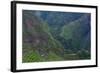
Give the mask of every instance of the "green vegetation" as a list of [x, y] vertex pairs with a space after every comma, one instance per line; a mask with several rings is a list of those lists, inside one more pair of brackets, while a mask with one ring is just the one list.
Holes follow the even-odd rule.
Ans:
[[[40, 12], [36, 13], [35, 11], [29, 11], [25, 10], [27, 11], [23, 11], [23, 37], [22, 44], [23, 42], [22, 61], [24, 63], [33, 62], [56, 61], [72, 60], [89, 59], [90, 59], [91, 56], [90, 51], [90, 37], [89, 22], [83, 24], [84, 21], [88, 20], [88, 19], [87, 15], [83, 14], [80, 18], [79, 15], [77, 20], [76, 18], [78, 17], [73, 17], [74, 13], [72, 16], [68, 15], [68, 16], [69, 18], [65, 17], [66, 16], [61, 13], [60, 17], [58, 13], [56, 13], [52, 15], [52, 12], [49, 16], [49, 13], [47, 17], [44, 21], [43, 17], [39, 16], [42, 14], [38, 15], [36, 15]], [[73, 20], [69, 19], [70, 18], [72, 18], [72, 19]], [[62, 19], [63, 17], [64, 19], [64, 20]], [[51, 26], [50, 24], [51, 22]], [[68, 22], [69, 21], [71, 22]]]
[[23, 52], [23, 60], [21, 60], [25, 63], [26, 62], [39, 62], [50, 61], [54, 60], [52, 61], [58, 61], [62, 60], [62, 58], [54, 53], [53, 52], [49, 52], [47, 57], [43, 56], [41, 56], [38, 52], [34, 50], [35, 51], [30, 51], [27, 53]]
[[42, 59], [41, 57], [37, 52], [33, 51], [30, 52], [23, 56], [23, 60], [21, 61], [26, 62], [36, 62], [43, 61], [43, 57]]

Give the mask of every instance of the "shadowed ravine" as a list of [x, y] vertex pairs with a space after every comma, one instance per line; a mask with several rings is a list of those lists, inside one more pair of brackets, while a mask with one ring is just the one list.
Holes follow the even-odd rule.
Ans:
[[23, 63], [27, 62], [38, 62], [53, 61], [57, 61], [72, 60], [76, 60], [89, 59], [91, 58], [90, 51], [90, 46], [91, 46], [90, 42], [91, 37], [89, 36], [91, 35], [90, 32], [90, 14], [88, 13], [81, 13], [63, 12], [55, 12], [43, 11], [39, 11], [23, 10], [23, 29], [22, 27], [23, 35], [23, 44], [22, 59]]

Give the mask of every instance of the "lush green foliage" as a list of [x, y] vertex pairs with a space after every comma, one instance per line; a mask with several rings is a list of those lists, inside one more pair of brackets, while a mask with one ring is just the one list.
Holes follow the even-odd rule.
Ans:
[[86, 13], [75, 13], [53, 12], [39, 11], [35, 11], [23, 10], [23, 56], [22, 61], [25, 62], [36, 62], [53, 61], [70, 60], [91, 59], [89, 58], [91, 57], [90, 50], [90, 14]]

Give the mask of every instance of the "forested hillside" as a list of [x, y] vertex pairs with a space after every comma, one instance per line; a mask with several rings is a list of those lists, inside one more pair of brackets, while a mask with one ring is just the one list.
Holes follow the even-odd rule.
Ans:
[[23, 56], [22, 61], [25, 62], [36, 62], [53, 61], [70, 60], [74, 60], [89, 59], [91, 58], [90, 51], [90, 46], [91, 46], [90, 42], [91, 37], [89, 36], [91, 35], [90, 32], [90, 14], [88, 13], [81, 13], [63, 12], [57, 12], [43, 11], [39, 11], [23, 10], [23, 29], [22, 27], [23, 33]]

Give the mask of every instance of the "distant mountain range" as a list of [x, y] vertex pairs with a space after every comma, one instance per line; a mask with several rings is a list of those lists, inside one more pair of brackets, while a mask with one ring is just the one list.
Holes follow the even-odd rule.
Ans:
[[[43, 11], [36, 11], [36, 13], [38, 12], [39, 14], [38, 18], [39, 17], [40, 18], [47, 23], [48, 23], [48, 26], [51, 27], [51, 31], [50, 31], [52, 34], [54, 38], [55, 36], [55, 39], [60, 39], [62, 38], [66, 41], [64, 41], [65, 43], [69, 36], [71, 39], [75, 39], [75, 35], [77, 40], [77, 38], [79, 39], [80, 37], [80, 39], [83, 43], [82, 38], [85, 40], [88, 40], [90, 41], [89, 37], [90, 39], [90, 14], [88, 13], [81, 13], [69, 12], [65, 13], [67, 12], [54, 12], [46, 11], [48, 12]], [[84, 44], [82, 43], [78, 42], [81, 44]], [[82, 48], [82, 47], [83, 46], [79, 47]], [[61, 39], [60, 41], [62, 41]], [[74, 37], [71, 37], [72, 36]], [[87, 38], [88, 36], [88, 39]]]
[[[47, 11], [39, 11], [23, 10], [23, 62], [32, 62], [51, 61], [68, 60], [86, 59], [90, 59], [90, 50], [91, 46], [90, 42], [91, 37], [90, 30], [91, 30], [90, 25], [91, 18], [89, 13], [83, 13], [65, 12], [57, 12], [51, 11], [53, 12]], [[74, 57], [73, 55], [74, 53]], [[31, 59], [30, 57], [31, 55]]]

